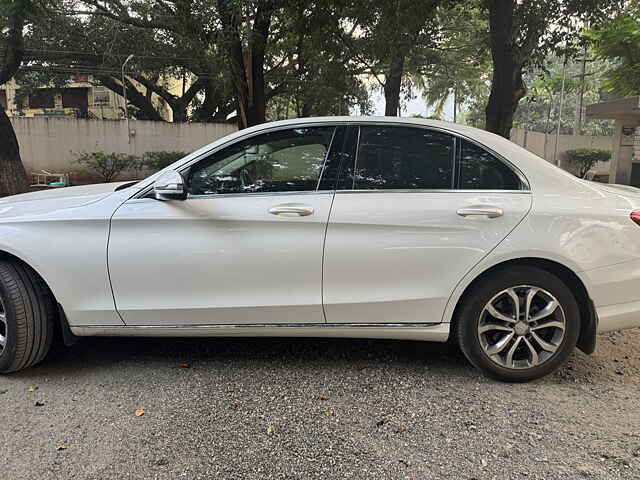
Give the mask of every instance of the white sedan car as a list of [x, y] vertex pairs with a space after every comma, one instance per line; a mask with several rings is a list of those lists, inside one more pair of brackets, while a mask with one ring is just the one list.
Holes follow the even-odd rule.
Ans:
[[141, 182], [87, 186], [18, 195], [0, 200], [0, 372], [12, 372], [40, 362], [45, 356], [58, 329], [67, 345], [78, 336], [264, 336], [357, 337], [456, 342], [471, 363], [494, 378], [524, 382], [552, 372], [577, 347], [588, 354], [594, 351], [597, 332], [640, 326], [640, 209], [640, 189], [598, 184], [576, 178], [499, 136], [469, 127], [420, 119], [332, 117], [278, 122], [243, 130], [206, 146]]

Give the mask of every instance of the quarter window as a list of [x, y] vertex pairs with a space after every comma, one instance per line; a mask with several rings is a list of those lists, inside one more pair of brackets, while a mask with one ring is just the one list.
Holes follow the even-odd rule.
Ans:
[[503, 162], [482, 148], [466, 140], [462, 140], [461, 146], [460, 165], [460, 172], [458, 188], [463, 189], [506, 190], [518, 190], [522, 189], [522, 183], [516, 173]]
[[316, 190], [335, 127], [308, 127], [265, 133], [237, 143], [220, 151], [193, 167], [189, 176], [190, 194], [197, 195], [236, 193], [306, 191]]
[[452, 136], [439, 132], [426, 129], [405, 127], [373, 126], [361, 126], [354, 180], [354, 189], [453, 189], [454, 140]]

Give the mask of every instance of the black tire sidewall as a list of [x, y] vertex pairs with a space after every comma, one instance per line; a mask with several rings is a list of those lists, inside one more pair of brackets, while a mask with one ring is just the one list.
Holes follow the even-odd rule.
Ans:
[[[472, 364], [493, 378], [504, 381], [523, 382], [543, 377], [558, 368], [575, 348], [580, 332], [580, 320], [579, 307], [570, 289], [555, 275], [535, 267], [518, 266], [495, 272], [467, 293], [454, 321], [459, 345], [463, 353]], [[544, 289], [559, 300], [565, 315], [565, 336], [555, 355], [540, 365], [529, 369], [510, 369], [500, 366], [489, 358], [481, 347], [477, 332], [481, 312], [490, 299], [502, 290], [519, 285], [528, 285]]]
[[6, 341], [4, 349], [0, 353], [0, 371], [6, 370], [8, 368], [13, 364], [16, 354], [17, 344], [17, 327], [15, 307], [12, 301], [4, 281], [0, 275], [0, 296], [4, 306], [6, 318]]

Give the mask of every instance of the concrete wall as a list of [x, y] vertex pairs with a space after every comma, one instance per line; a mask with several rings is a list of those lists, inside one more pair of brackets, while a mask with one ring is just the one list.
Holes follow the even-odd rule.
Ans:
[[28, 174], [42, 170], [63, 173], [78, 171], [80, 167], [71, 163], [75, 158], [74, 152], [92, 152], [97, 151], [139, 154], [149, 151], [179, 151], [190, 152], [213, 141], [237, 130], [236, 125], [220, 123], [172, 123], [131, 120], [130, 125], [132, 133], [130, 144], [127, 138], [126, 120], [95, 120], [48, 118], [18, 118], [11, 118], [20, 146], [21, 155]]
[[[560, 135], [558, 139], [558, 158], [560, 167], [573, 171], [572, 165], [567, 161], [566, 151], [579, 148], [596, 148], [610, 150], [613, 154], [614, 141], [614, 137], [610, 136], [586, 136]], [[546, 151], [545, 148], [545, 133], [527, 131], [520, 129], [512, 129], [511, 136], [511, 141], [525, 148], [535, 154], [551, 162], [554, 162], [554, 153], [556, 138], [555, 134], [548, 134], [546, 137]], [[609, 175], [609, 162], [599, 162], [595, 168], [596, 175]]]
[[[126, 120], [98, 120], [47, 118], [11, 118], [20, 145], [23, 162], [28, 173], [45, 170], [57, 173], [79, 172], [79, 166], [72, 163], [75, 158], [74, 153], [98, 151], [128, 153], [138, 155], [148, 151], [180, 151], [189, 152], [237, 130], [236, 125], [221, 123], [171, 123], [133, 120], [129, 123], [132, 133], [130, 144], [127, 138]], [[577, 148], [601, 148], [613, 151], [614, 137], [560, 135], [558, 145], [558, 156], [562, 167], [572, 170], [566, 159], [566, 150]], [[511, 140], [547, 160], [553, 161], [555, 135], [548, 134], [545, 154], [545, 134], [537, 132], [530, 132], [520, 129], [512, 129]], [[596, 166], [597, 174], [609, 174], [609, 162]]]

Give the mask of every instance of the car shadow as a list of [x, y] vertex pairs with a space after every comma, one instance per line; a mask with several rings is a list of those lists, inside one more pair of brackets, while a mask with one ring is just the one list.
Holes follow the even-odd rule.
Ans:
[[71, 347], [55, 349], [40, 365], [12, 375], [18, 377], [45, 374], [49, 377], [67, 376], [119, 366], [152, 365], [175, 365], [184, 362], [194, 365], [224, 364], [228, 368], [235, 366], [247, 367], [258, 365], [271, 368], [326, 368], [352, 370], [361, 370], [365, 368], [390, 367], [413, 370], [455, 370], [457, 374], [476, 374], [458, 349], [448, 344], [401, 340], [304, 338], [163, 338], [115, 337], [86, 337]]
[[[313, 371], [329, 370], [334, 374], [356, 371], [394, 368], [398, 374], [428, 374], [434, 378], [475, 377], [485, 382], [494, 382], [483, 376], [469, 364], [457, 347], [449, 344], [401, 340], [306, 338], [150, 338], [128, 337], [86, 337], [72, 347], [59, 349], [53, 353], [40, 365], [12, 375], [15, 379], [42, 376], [52, 379], [96, 374], [102, 370], [114, 368], [149, 368], [178, 367], [182, 362], [200, 369], [215, 368], [235, 369], [244, 374], [257, 367], [270, 370], [303, 369]], [[610, 375], [603, 360], [576, 352], [558, 372], [539, 381], [554, 383], [603, 380]]]

